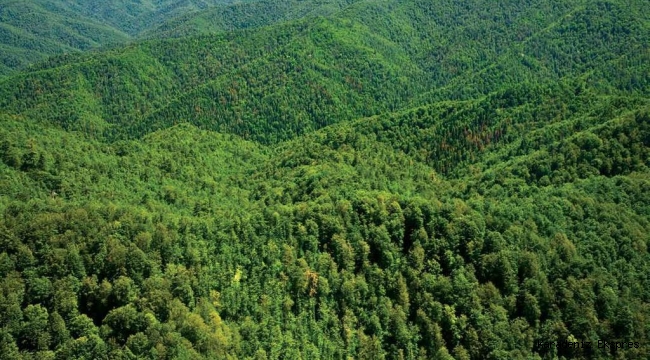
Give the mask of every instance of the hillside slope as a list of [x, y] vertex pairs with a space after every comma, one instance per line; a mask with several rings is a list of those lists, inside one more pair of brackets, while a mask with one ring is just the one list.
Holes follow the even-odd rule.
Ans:
[[228, 0], [203, 0], [199, 1], [165, 0], [130, 1], [118, 0], [103, 1], [67, 0], [35, 0], [27, 1], [8, 0], [0, 4], [0, 69], [0, 76], [9, 75], [29, 65], [40, 62], [52, 55], [75, 52], [123, 43], [137, 39], [144, 30], [156, 27], [170, 19], [203, 9], [232, 2]]
[[[553, 350], [535, 345], [540, 341], [630, 339], [643, 345], [648, 339], [650, 243], [650, 106], [645, 98], [602, 98], [589, 102], [593, 94], [570, 97], [556, 89], [534, 88], [527, 93], [518, 88], [477, 101], [440, 103], [399, 113], [333, 125], [272, 147], [183, 125], [153, 132], [142, 139], [105, 143], [24, 117], [1, 116], [0, 234], [2, 354], [93, 358], [109, 352], [110, 356], [220, 358], [409, 358], [536, 358], [554, 355], [580, 359], [648, 356], [647, 348]], [[445, 151], [464, 156], [431, 156], [445, 142]], [[474, 122], [495, 111], [491, 124]], [[453, 169], [445, 176], [432, 168]], [[515, 102], [509, 97], [518, 92], [523, 95]], [[546, 104], [563, 99], [557, 108]]]
[[142, 36], [148, 38], [166, 38], [181, 37], [242, 29], [263, 27], [278, 23], [307, 17], [311, 18], [319, 16], [330, 16], [340, 11], [350, 4], [359, 0], [338, 0], [312, 1], [298, 0], [284, 1], [260, 0], [262, 1], [240, 2], [227, 5], [211, 7], [207, 9], [188, 13], [164, 22], [144, 32]]
[[[266, 143], [274, 143], [340, 121], [447, 99], [473, 99], [518, 83], [547, 84], [572, 81], [576, 88], [595, 87], [604, 94], [614, 92], [647, 94], [650, 82], [647, 70], [649, 36], [647, 16], [640, 14], [640, 8], [615, 2], [570, 2], [556, 8], [540, 0], [527, 5], [505, 3], [493, 9], [493, 3], [476, 5], [496, 15], [497, 21], [483, 13], [467, 13], [462, 3], [444, 3], [431, 15], [426, 4], [418, 1], [400, 2], [357, 2], [328, 18], [295, 21], [258, 29], [180, 39], [153, 40], [106, 52], [54, 58], [28, 72], [0, 82], [0, 109], [5, 112], [39, 117], [70, 129], [88, 129], [97, 136], [110, 139], [141, 136], [152, 130], [187, 121], [208, 129], [230, 132]], [[510, 20], [502, 22], [499, 17], [507, 14]]]
[[88, 49], [113, 43], [123, 42], [129, 39], [128, 35], [116, 29], [69, 11], [53, 11], [47, 7], [47, 3], [43, 1], [5, 1], [0, 8], [0, 72], [0, 76], [12, 73], [17, 69], [23, 68], [30, 64], [41, 61], [52, 55]]
[[[92, 2], [81, 0], [37, 0], [49, 9], [56, 11], [68, 11], [108, 25], [132, 36], [136, 36], [145, 30], [174, 17], [181, 16], [187, 13], [209, 8], [213, 6], [221, 6], [236, 2], [232, 0], [195, 0], [191, 1], [181, 0], [142, 0], [138, 1], [116, 0], [97, 2]], [[238, 1], [242, 3], [250, 2], [255, 0]]]

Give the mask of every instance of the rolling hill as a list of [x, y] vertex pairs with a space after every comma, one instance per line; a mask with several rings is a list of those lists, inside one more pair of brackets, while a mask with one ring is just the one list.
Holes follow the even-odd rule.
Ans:
[[149, 29], [141, 35], [145, 38], [175, 38], [203, 34], [207, 34], [244, 29], [264, 27], [278, 23], [305, 18], [313, 18], [321, 16], [330, 16], [339, 12], [359, 0], [341, 0], [307, 1], [302, 0], [282, 1], [261, 0], [261, 1], [238, 2], [231, 4], [211, 7], [206, 9], [190, 12], [184, 15], [173, 18]]
[[148, 29], [153, 28], [175, 17], [194, 12], [214, 6], [222, 6], [231, 2], [227, 0], [187, 1], [180, 0], [113, 1], [49, 0], [33, 0], [28, 2], [8, 0], [0, 4], [0, 69], [0, 76], [12, 74], [17, 70], [42, 61], [53, 55], [76, 52], [127, 43], [140, 37], [141, 33]]
[[[399, 1], [256, 2], [218, 5], [206, 2], [117, 2], [98, 5], [93, 18], [113, 27], [109, 9], [114, 6], [129, 37], [145, 28], [147, 16], [172, 5], [191, 11], [145, 34], [151, 38], [104, 50], [57, 55], [0, 80], [0, 352], [3, 358], [300, 359], [648, 359], [650, 334], [650, 72], [647, 3], [640, 1]], [[87, 2], [65, 1], [67, 7], [83, 14]]]
[[89, 18], [77, 16], [74, 12], [58, 11], [53, 11], [47, 7], [45, 3], [38, 1], [6, 1], [0, 7], [0, 70], [0, 75], [7, 75], [30, 64], [42, 61], [52, 55], [77, 51], [114, 43], [123, 42], [128, 39], [128, 35], [112, 27], [96, 22]]
[[[479, 97], [513, 84], [525, 82], [551, 84], [572, 78], [576, 86], [599, 86], [601, 91], [648, 93], [648, 78], [645, 65], [648, 58], [648, 22], [633, 8], [610, 2], [584, 4], [578, 0], [571, 6], [545, 8], [549, 3], [539, 1], [527, 6], [508, 3], [494, 9], [493, 14], [510, 14], [510, 21], [498, 21], [478, 14], [460, 23], [461, 32], [443, 21], [462, 9], [457, 3], [442, 4], [439, 8], [451, 12], [424, 16], [427, 4], [415, 1], [397, 4], [389, 2], [356, 3], [329, 18], [303, 19], [256, 29], [178, 39], [152, 40], [109, 51], [53, 58], [29, 71], [0, 82], [0, 109], [12, 114], [31, 114], [73, 129], [87, 128], [105, 138], [136, 137], [178, 122], [190, 122], [207, 129], [230, 132], [266, 143], [272, 143], [337, 122], [447, 99], [463, 100]], [[462, 25], [466, 22], [487, 32], [482, 35]], [[620, 66], [625, 68], [627, 78], [612, 76]], [[532, 25], [528, 19], [539, 13], [545, 14]], [[407, 14], [422, 14], [430, 23]], [[593, 84], [592, 74], [598, 74], [597, 84]], [[605, 43], [596, 40], [608, 36]]]
[[[570, 337], [587, 341], [634, 336], [640, 343], [647, 338], [648, 269], [650, 124], [648, 99], [600, 98], [588, 93], [570, 96], [561, 89], [514, 89], [480, 100], [441, 103], [331, 126], [270, 147], [182, 124], [152, 132], [141, 139], [106, 143], [28, 118], [3, 115], [1, 141], [2, 274], [4, 278], [1, 314], [7, 319], [1, 345], [4, 353], [91, 357], [103, 354], [155, 357], [161, 353], [211, 357], [283, 356], [385, 358], [508, 357], [549, 355], [535, 342]], [[560, 350], [558, 354], [572, 358], [610, 357], [613, 350]], [[616, 350], [628, 357], [646, 357], [645, 348]], [[494, 114], [493, 124], [475, 121]], [[594, 315], [590, 322], [582, 323], [585, 311]], [[524, 94], [516, 102], [509, 98], [516, 93]]]

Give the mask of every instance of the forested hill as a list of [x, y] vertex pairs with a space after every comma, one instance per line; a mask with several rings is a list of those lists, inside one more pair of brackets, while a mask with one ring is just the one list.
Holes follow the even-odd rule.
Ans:
[[83, 130], [108, 139], [141, 136], [154, 129], [164, 128], [179, 122], [190, 122], [203, 128], [229, 132], [265, 143], [273, 143], [337, 122], [445, 99], [472, 99], [521, 82], [549, 84], [561, 81], [573, 82], [576, 87], [595, 87], [606, 94], [619, 91], [648, 94], [648, 78], [646, 68], [650, 38], [647, 17], [639, 7], [616, 2], [563, 2], [561, 7], [542, 0], [523, 5], [518, 2], [478, 2], [475, 7], [484, 11], [468, 12], [463, 3], [450, 2], [431, 8], [427, 1], [387, 2], [356, 2], [329, 18], [305, 19], [252, 30], [179, 39], [153, 40], [110, 51], [53, 58], [27, 72], [0, 82], [0, 108], [7, 113], [33, 115], [71, 129]]
[[127, 0], [95, 1], [79, 0], [4, 0], [0, 5], [0, 76], [14, 73], [18, 69], [22, 69], [29, 65], [43, 60], [52, 55], [79, 51], [122, 43], [139, 38], [144, 31], [158, 27], [170, 19], [214, 7], [223, 7], [234, 1], [230, 0], [200, 0], [196, 1], [174, 0], [143, 0], [139, 1]]
[[42, 61], [51, 55], [77, 51], [118, 42], [123, 42], [128, 39], [128, 35], [114, 28], [68, 11], [49, 9], [44, 1], [18, 1], [8, 0], [0, 4], [0, 76], [7, 75], [30, 64]]
[[207, 9], [188, 13], [166, 21], [144, 32], [141, 37], [150, 38], [158, 38], [181, 37], [200, 34], [206, 34], [241, 29], [262, 27], [281, 22], [305, 18], [312, 18], [320, 16], [330, 16], [339, 12], [359, 0], [325, 0], [317, 1], [291, 0], [283, 1], [261, 0], [259, 1], [239, 2], [227, 5], [211, 7]]
[[102, 50], [56, 56], [0, 80], [0, 357], [4, 359], [482, 359], [650, 359], [650, 21], [647, 1], [358, 1], [252, 2], [219, 5], [206, 1], [108, 1], [90, 6], [90, 2], [67, 0], [58, 2], [113, 27], [118, 19], [127, 25], [119, 33], [128, 36], [146, 26], [147, 14], [175, 6], [192, 11], [147, 34], [155, 38]]
[[[108, 144], [28, 118], [3, 115], [1, 133], [1, 238], [0, 349], [6, 357], [153, 358], [353, 358], [518, 359], [561, 356], [580, 359], [648, 358], [648, 348], [596, 349], [597, 340], [647, 343], [650, 293], [648, 244], [650, 229], [650, 105], [644, 98], [601, 97], [588, 93], [572, 96], [557, 89], [556, 97], [509, 99], [516, 90], [481, 100], [444, 103], [332, 126], [271, 148], [184, 124], [151, 133], [144, 138]], [[592, 341], [593, 349], [540, 348], [539, 341]], [[493, 123], [475, 121], [495, 111]]]

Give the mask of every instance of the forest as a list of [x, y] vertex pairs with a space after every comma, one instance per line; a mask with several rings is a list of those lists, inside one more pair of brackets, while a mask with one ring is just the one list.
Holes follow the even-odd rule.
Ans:
[[426, 0], [177, 1], [165, 0], [86, 2], [78, 0], [37, 0], [25, 5], [15, 0], [0, 5], [0, 220], [0, 359], [409, 359], [464, 360], [555, 359], [650, 359], [650, 7], [645, 0], [550, 1]]

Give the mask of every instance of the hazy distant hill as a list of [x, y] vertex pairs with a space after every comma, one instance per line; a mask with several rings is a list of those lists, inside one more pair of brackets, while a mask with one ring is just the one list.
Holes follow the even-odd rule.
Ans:
[[[186, 13], [208, 8], [212, 6], [223, 5], [235, 2], [234, 0], [141, 0], [137, 1], [127, 0], [96, 1], [74, 0], [37, 0], [43, 3], [43, 6], [55, 12], [66, 11], [81, 15], [109, 25], [132, 36], [136, 36], [142, 31], [165, 21], [173, 17], [180, 16]], [[255, 0], [240, 0], [236, 2], [249, 2]]]
[[51, 55], [90, 49], [136, 39], [142, 31], [159, 25], [171, 18], [213, 6], [227, 4], [228, 0], [189, 1], [179, 0], [132, 1], [128, 0], [95, 1], [75, 0], [34, 0], [26, 1], [8, 0], [0, 4], [0, 68], [0, 76], [11, 73], [15, 70], [40, 61]]
[[172, 19], [152, 28], [143, 34], [144, 37], [178, 37], [201, 34], [205, 34], [249, 28], [254, 28], [271, 25], [275, 23], [308, 17], [325, 16], [333, 15], [358, 0], [334, 0], [314, 1], [298, 0], [282, 1], [264, 0], [260, 1], [239, 2], [231, 5], [216, 6], [203, 10], [189, 13]]
[[14, 70], [35, 62], [41, 61], [50, 55], [87, 49], [117, 42], [122, 42], [128, 39], [128, 35], [116, 29], [70, 11], [62, 9], [50, 9], [44, 1], [5, 1], [0, 6], [0, 67], [0, 75], [5, 75], [10, 73]]

